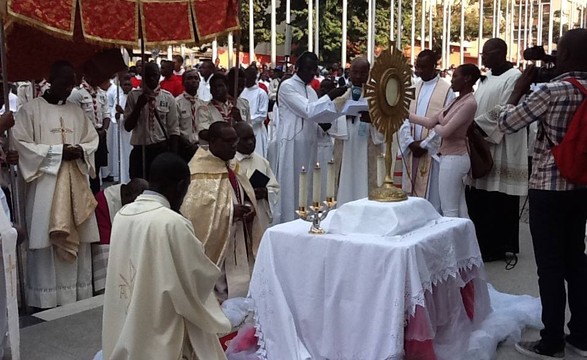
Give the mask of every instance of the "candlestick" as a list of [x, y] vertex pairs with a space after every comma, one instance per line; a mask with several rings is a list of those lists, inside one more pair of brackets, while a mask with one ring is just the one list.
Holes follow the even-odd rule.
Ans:
[[383, 185], [385, 177], [385, 159], [384, 154], [379, 154], [377, 157], [377, 163], [376, 161], [377, 171], [377, 186], [380, 187]]
[[299, 208], [304, 209], [306, 208], [307, 202], [307, 172], [303, 166], [299, 176]]
[[327, 165], [327, 195], [325, 195], [329, 198], [334, 198], [335, 196], [335, 173], [334, 160], [330, 160]]
[[316, 165], [313, 170], [313, 202], [314, 204], [318, 203], [318, 205], [321, 201], [321, 171], [319, 163], [316, 163]]

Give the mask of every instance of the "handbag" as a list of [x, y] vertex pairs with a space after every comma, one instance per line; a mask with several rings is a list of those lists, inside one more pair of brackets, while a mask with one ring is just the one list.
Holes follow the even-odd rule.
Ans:
[[467, 131], [467, 144], [471, 166], [470, 176], [474, 179], [482, 178], [488, 174], [494, 166], [494, 162], [489, 147], [489, 143], [484, 138], [480, 130], [474, 121], [472, 122]]

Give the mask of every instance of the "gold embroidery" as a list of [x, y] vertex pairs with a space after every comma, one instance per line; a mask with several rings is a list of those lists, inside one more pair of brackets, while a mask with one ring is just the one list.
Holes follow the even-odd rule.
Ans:
[[65, 135], [73, 133], [73, 130], [64, 127], [62, 116], [61, 118], [60, 116], [60, 127], [58, 128], [51, 129], [50, 132], [55, 133], [60, 133], [62, 137], [62, 143], [65, 144], [66, 142]]
[[134, 283], [136, 275], [136, 269], [134, 265], [130, 259], [129, 262], [129, 266], [128, 279], [122, 274], [118, 273], [122, 281], [119, 285], [120, 294], [119, 292], [119, 298], [126, 300], [127, 304], [126, 305], [126, 311], [128, 314], [128, 309], [130, 305], [132, 298], [134, 287]]
[[11, 292], [11, 296], [14, 296], [15, 288], [13, 273], [13, 270], [14, 272], [16, 268], [16, 264], [12, 261], [12, 256], [13, 255], [9, 254], [9, 258], [8, 265], [6, 268], [6, 272], [10, 273]]

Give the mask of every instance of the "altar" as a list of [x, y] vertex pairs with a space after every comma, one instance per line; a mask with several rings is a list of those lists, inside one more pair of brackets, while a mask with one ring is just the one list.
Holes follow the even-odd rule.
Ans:
[[482, 261], [472, 222], [466, 219], [440, 217], [426, 200], [411, 197], [407, 201], [395, 203], [378, 203], [364, 199], [349, 203], [330, 213], [322, 225], [328, 232], [323, 235], [308, 234], [309, 222], [298, 220], [272, 227], [264, 235], [257, 256], [249, 292], [255, 303], [255, 319], [260, 348], [258, 352], [263, 359], [286, 360], [374, 360], [383, 359], [459, 360], [466, 351], [470, 334], [490, 312], [490, 304]]

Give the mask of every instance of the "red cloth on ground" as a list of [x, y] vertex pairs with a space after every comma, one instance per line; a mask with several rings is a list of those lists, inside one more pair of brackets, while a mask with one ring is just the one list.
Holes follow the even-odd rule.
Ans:
[[100, 240], [100, 244], [110, 244], [111, 230], [112, 226], [109, 211], [108, 204], [103, 191], [99, 191], [95, 196], [98, 204], [95, 211], [98, 228], [99, 232]]
[[181, 77], [174, 75], [173, 75], [168, 79], [163, 79], [160, 83], [160, 88], [168, 91], [175, 97], [176, 97], [182, 94], [184, 90], [183, 87], [182, 80], [181, 82]]

